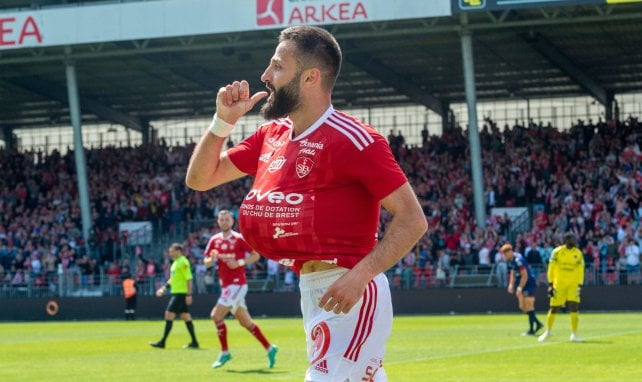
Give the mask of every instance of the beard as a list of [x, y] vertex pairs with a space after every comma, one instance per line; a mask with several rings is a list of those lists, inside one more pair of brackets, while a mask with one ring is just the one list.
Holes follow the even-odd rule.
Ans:
[[260, 112], [261, 116], [268, 120], [270, 120], [287, 117], [292, 112], [297, 109], [300, 104], [300, 96], [299, 81], [302, 73], [298, 73], [293, 79], [280, 89], [274, 89], [269, 86], [271, 85], [266, 85], [273, 95], [273, 99], [267, 102], [261, 107]]

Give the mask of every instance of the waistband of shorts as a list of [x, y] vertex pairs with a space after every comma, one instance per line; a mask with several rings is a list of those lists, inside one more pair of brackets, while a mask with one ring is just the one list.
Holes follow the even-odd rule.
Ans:
[[303, 274], [299, 275], [299, 287], [300, 291], [304, 291], [314, 289], [326, 287], [330, 286], [330, 285], [344, 274], [350, 270], [342, 267], [338, 267], [338, 268], [315, 272]]

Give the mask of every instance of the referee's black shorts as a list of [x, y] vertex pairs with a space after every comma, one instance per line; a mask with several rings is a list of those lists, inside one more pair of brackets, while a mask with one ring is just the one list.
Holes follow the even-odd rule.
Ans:
[[189, 313], [188, 306], [186, 302], [186, 294], [172, 294], [166, 310], [178, 314], [185, 313]]

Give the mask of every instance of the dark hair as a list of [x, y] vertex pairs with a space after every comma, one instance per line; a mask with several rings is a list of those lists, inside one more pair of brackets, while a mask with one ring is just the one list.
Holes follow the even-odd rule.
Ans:
[[564, 243], [569, 247], [573, 247], [577, 246], [577, 239], [575, 235], [571, 232], [566, 232], [563, 236]]
[[332, 90], [336, 81], [341, 67], [342, 55], [340, 47], [335, 38], [327, 30], [314, 26], [293, 26], [283, 30], [280, 34], [279, 38], [279, 42], [290, 41], [296, 45], [297, 53], [296, 57], [299, 65], [299, 70], [303, 70], [316, 67], [323, 73], [323, 86], [328, 90]]

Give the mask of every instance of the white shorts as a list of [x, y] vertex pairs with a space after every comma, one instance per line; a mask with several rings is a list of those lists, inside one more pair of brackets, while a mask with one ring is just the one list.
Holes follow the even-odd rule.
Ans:
[[318, 302], [330, 285], [349, 270], [342, 268], [300, 275], [301, 305], [306, 335], [307, 351], [309, 366], [306, 372], [305, 381], [326, 381], [330, 382], [359, 381], [388, 381], [382, 363], [385, 352], [385, 346], [392, 329], [392, 306], [388, 279], [382, 274], [377, 275], [367, 286], [363, 296], [347, 314], [328, 312], [318, 307]]
[[231, 284], [223, 288], [222, 288], [220, 297], [217, 301], [217, 304], [222, 306], [231, 307], [231, 313], [234, 314], [239, 307], [241, 307], [247, 310], [245, 299], [248, 289], [247, 284], [243, 285]]

